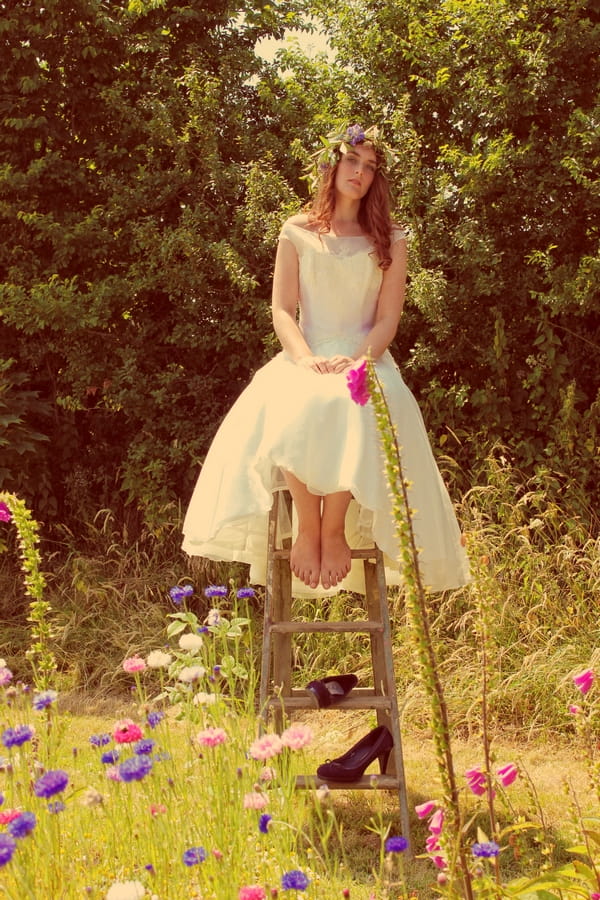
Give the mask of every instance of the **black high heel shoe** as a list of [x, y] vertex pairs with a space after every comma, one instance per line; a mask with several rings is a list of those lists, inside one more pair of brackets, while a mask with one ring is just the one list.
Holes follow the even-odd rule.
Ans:
[[326, 781], [349, 782], [356, 781], [361, 777], [368, 766], [378, 757], [382, 773], [386, 770], [387, 763], [393, 744], [393, 737], [385, 725], [377, 727], [360, 740], [343, 755], [318, 767], [317, 772], [318, 777]]
[[329, 676], [322, 679], [312, 681], [307, 685], [306, 689], [315, 695], [319, 707], [324, 708], [328, 707], [344, 699], [356, 685], [358, 681], [357, 675], [352, 674], [345, 675]]

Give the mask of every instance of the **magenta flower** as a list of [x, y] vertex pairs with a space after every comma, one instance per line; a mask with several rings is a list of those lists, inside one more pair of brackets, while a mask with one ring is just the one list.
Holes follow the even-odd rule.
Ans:
[[125, 672], [130, 673], [134, 673], [144, 671], [146, 668], [146, 661], [138, 655], [131, 656], [123, 661], [122, 666]]
[[358, 367], [352, 369], [347, 373], [346, 378], [352, 400], [363, 407], [368, 401], [370, 397], [368, 386], [367, 369], [367, 363], [365, 359]]
[[594, 682], [595, 676], [593, 670], [587, 669], [572, 678], [575, 685], [581, 692], [584, 696], [588, 692]]
[[486, 776], [477, 768], [473, 768], [465, 772], [465, 777], [467, 781], [467, 785], [473, 793], [479, 796], [483, 795], [486, 791]]
[[6, 503], [4, 502], [0, 502], [0, 522], [10, 522], [12, 518], [12, 515]]
[[575, 704], [571, 704], [568, 708], [569, 713], [573, 714], [571, 715], [576, 715], [580, 714], [582, 710], [581, 707]]
[[422, 819], [427, 817], [434, 812], [437, 807], [436, 801], [431, 800], [416, 806], [415, 811], [418, 817], [418, 818]]
[[266, 893], [263, 887], [259, 885], [248, 885], [240, 888], [238, 895], [238, 900], [265, 900], [266, 896]]
[[142, 732], [139, 726], [130, 719], [123, 719], [116, 723], [113, 735], [114, 740], [118, 743], [133, 743], [141, 739], [143, 736]]
[[438, 836], [440, 835], [443, 827], [444, 817], [444, 813], [442, 809], [437, 809], [430, 820], [429, 827], [431, 834]]
[[503, 786], [506, 787], [512, 784], [515, 780], [518, 774], [518, 769], [513, 763], [509, 763], [498, 769], [497, 774]]

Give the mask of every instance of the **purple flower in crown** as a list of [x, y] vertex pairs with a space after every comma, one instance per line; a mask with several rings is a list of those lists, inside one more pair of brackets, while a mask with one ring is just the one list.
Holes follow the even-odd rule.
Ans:
[[347, 137], [350, 143], [354, 146], [365, 141], [365, 133], [363, 128], [357, 124], [348, 127], [347, 133]]

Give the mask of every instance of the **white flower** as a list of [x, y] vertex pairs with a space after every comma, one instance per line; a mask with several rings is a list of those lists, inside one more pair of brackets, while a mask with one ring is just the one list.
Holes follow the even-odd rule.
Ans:
[[148, 667], [157, 669], [169, 666], [172, 661], [172, 655], [161, 650], [153, 650], [148, 655], [146, 661]]
[[205, 621], [208, 626], [216, 626], [220, 624], [221, 620], [221, 616], [219, 610], [215, 608], [209, 610], [208, 614]]
[[103, 795], [93, 787], [88, 787], [83, 794], [80, 801], [82, 805], [92, 807], [103, 803]]
[[106, 900], [137, 900], [144, 897], [146, 892], [144, 886], [138, 881], [129, 881], [125, 882], [115, 882], [109, 889], [106, 895]]
[[2, 658], [0, 658], [0, 668], [6, 668], [7, 666], [6, 660]]
[[203, 640], [201, 636], [193, 633], [185, 633], [179, 639], [179, 646], [182, 650], [195, 651], [200, 650], [203, 644]]
[[211, 705], [215, 703], [217, 699], [218, 695], [204, 692], [199, 692], [194, 696], [193, 701], [194, 705]]
[[184, 667], [180, 672], [178, 676], [179, 680], [185, 683], [191, 683], [203, 677], [206, 671], [204, 667], [200, 666], [190, 666], [188, 667]]

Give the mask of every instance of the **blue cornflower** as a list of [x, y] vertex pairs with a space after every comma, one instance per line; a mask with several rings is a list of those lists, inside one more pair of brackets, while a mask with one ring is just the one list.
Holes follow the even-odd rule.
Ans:
[[347, 135], [352, 145], [364, 142], [365, 138], [365, 133], [363, 129], [360, 125], [356, 124], [347, 128]]
[[33, 729], [27, 725], [21, 725], [14, 728], [7, 728], [2, 734], [0, 739], [6, 748], [10, 748], [16, 746], [20, 746], [33, 737]]
[[65, 810], [66, 806], [64, 802], [60, 801], [53, 801], [48, 804], [47, 808], [50, 813], [57, 814]]
[[33, 789], [35, 794], [39, 797], [48, 798], [63, 791], [66, 787], [69, 781], [68, 774], [62, 770], [47, 770], [34, 784]]
[[147, 756], [136, 756], [129, 758], [119, 765], [119, 775], [122, 781], [127, 782], [142, 780], [151, 770], [153, 765], [152, 760]]
[[4, 802], [4, 796], [1, 792], [0, 795], [0, 807]]
[[112, 749], [105, 752], [101, 755], [100, 760], [104, 765], [110, 765], [114, 764], [119, 760], [120, 754], [117, 749]]
[[7, 824], [7, 828], [13, 838], [18, 839], [22, 839], [32, 832], [36, 824], [36, 817], [34, 813], [30, 812], [24, 812]]
[[260, 816], [258, 824], [258, 828], [261, 833], [266, 834], [268, 833], [270, 823], [272, 819], [272, 816], [266, 813]]
[[47, 690], [36, 694], [35, 693], [32, 701], [32, 705], [35, 710], [40, 711], [46, 708], [56, 701], [58, 696], [58, 692], [54, 690]]
[[405, 851], [408, 846], [408, 842], [406, 838], [402, 836], [397, 836], [388, 838], [385, 844], [385, 851], [391, 853], [400, 853]]
[[161, 722], [164, 717], [164, 713], [161, 711], [153, 711], [148, 713], [147, 718], [147, 723], [149, 727], [153, 729]]
[[493, 841], [483, 842], [473, 844], [472, 848], [472, 852], [475, 857], [489, 858], [497, 856], [500, 850], [499, 845]]
[[89, 742], [94, 746], [99, 747], [104, 746], [109, 743], [112, 739], [109, 734], [103, 733], [105, 734], [94, 734], [89, 737]]
[[255, 597], [255, 590], [249, 587], [237, 589], [236, 596], [238, 599], [242, 599], [251, 598]]
[[211, 585], [204, 589], [204, 594], [206, 598], [221, 597], [228, 597], [228, 588], [222, 585], [218, 586]]
[[155, 741], [148, 738], [137, 741], [133, 746], [133, 750], [136, 755], [143, 755], [152, 753], [155, 746]]
[[291, 870], [283, 875], [281, 879], [281, 885], [283, 890], [291, 890], [304, 891], [308, 886], [309, 882], [308, 878], [301, 870]]
[[8, 863], [9, 863], [16, 849], [16, 843], [14, 839], [10, 834], [4, 833], [0, 833], [0, 867], [2, 867]]
[[169, 594], [172, 601], [176, 606], [180, 606], [186, 598], [194, 594], [194, 589], [192, 585], [184, 585], [182, 586], [177, 586], [173, 587], [169, 590]]
[[202, 846], [190, 848], [183, 853], [183, 861], [186, 866], [191, 866], [202, 863], [206, 859], [207, 855], [206, 851]]

